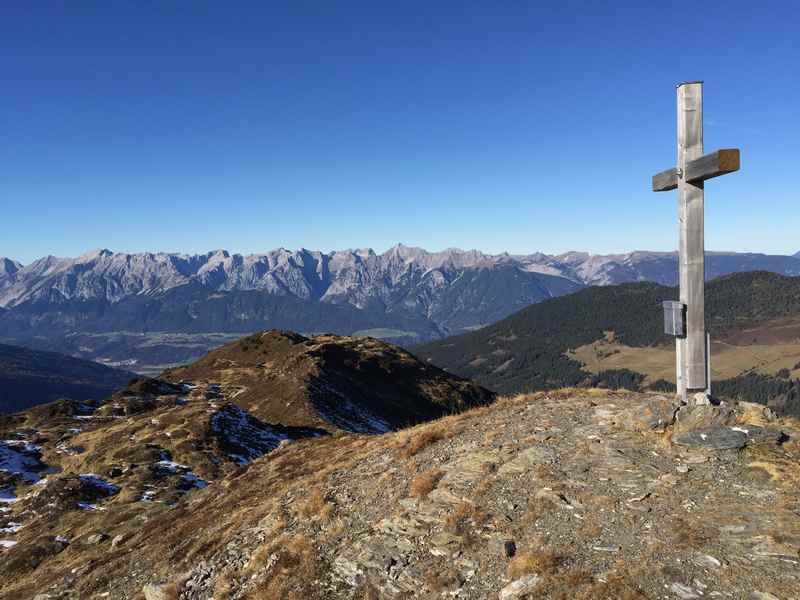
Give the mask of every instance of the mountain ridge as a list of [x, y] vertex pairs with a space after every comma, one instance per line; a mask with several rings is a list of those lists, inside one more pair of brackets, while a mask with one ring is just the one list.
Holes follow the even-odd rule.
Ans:
[[[234, 336], [266, 329], [287, 329], [309, 334], [366, 335], [409, 346], [481, 328], [540, 301], [569, 294], [588, 286], [643, 281], [674, 285], [677, 279], [676, 253], [639, 251], [625, 254], [597, 255], [586, 253], [511, 255], [449, 249], [434, 253], [412, 246], [398, 245], [379, 255], [369, 248], [329, 252], [279, 249], [263, 254], [240, 255], [220, 249], [197, 255], [161, 253], [126, 254], [98, 248], [75, 258], [43, 257], [25, 266], [8, 259], [0, 275], [0, 341], [60, 352], [113, 365], [123, 364], [143, 374], [154, 374], [170, 366], [193, 360]], [[800, 275], [800, 258], [748, 253], [708, 253], [706, 274], [708, 279], [733, 272], [762, 269], [788, 275]]]
[[26, 409], [36, 405], [62, 398], [70, 398], [77, 401], [98, 400], [124, 386], [135, 374], [96, 363], [53, 352], [37, 351], [22, 347], [0, 344], [0, 415]]
[[[670, 283], [676, 279], [676, 252], [635, 251], [607, 255], [573, 251], [552, 255], [537, 252], [530, 254], [489, 254], [476, 250], [449, 248], [439, 252], [399, 244], [380, 254], [369, 248], [325, 252], [302, 248], [295, 251], [279, 248], [268, 252], [243, 255], [219, 249], [200, 254], [168, 253], [164, 252], [118, 253], [103, 249], [89, 251], [76, 258], [43, 257], [25, 265], [8, 258], [0, 258], [0, 306], [11, 307], [26, 301], [43, 298], [46, 290], [55, 289], [65, 298], [98, 298], [115, 302], [125, 295], [159, 293], [195, 280], [217, 291], [261, 289], [277, 294], [290, 293], [300, 298], [336, 302], [345, 298], [357, 305], [362, 298], [351, 292], [354, 284], [374, 283], [376, 279], [387, 278], [393, 284], [409, 264], [419, 267], [424, 275], [437, 270], [446, 272], [467, 268], [488, 268], [511, 264], [526, 272], [557, 276], [581, 285], [603, 285], [642, 280]], [[792, 256], [729, 252], [706, 252], [710, 263], [708, 277], [758, 267], [789, 275], [800, 275], [800, 253]], [[362, 278], [348, 279], [348, 270], [357, 269]], [[99, 276], [111, 282], [105, 286], [96, 286]]]

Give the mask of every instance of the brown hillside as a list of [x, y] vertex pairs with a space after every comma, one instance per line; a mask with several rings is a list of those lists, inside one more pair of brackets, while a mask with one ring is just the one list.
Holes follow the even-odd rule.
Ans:
[[290, 332], [269, 331], [249, 336], [213, 351], [191, 365], [165, 371], [163, 379], [176, 383], [183, 381], [217, 384], [226, 397], [261, 420], [290, 426], [321, 427], [331, 431], [339, 429], [353, 432], [376, 433], [404, 427], [491, 402], [495, 395], [477, 385], [422, 362], [404, 350], [376, 339], [326, 335], [309, 338]]

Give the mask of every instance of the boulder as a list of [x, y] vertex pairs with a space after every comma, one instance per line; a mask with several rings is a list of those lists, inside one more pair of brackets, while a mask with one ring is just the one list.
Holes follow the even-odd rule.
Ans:
[[637, 431], [645, 431], [664, 432], [666, 428], [673, 424], [676, 412], [681, 405], [676, 398], [668, 398], [664, 396], [656, 396], [647, 399], [644, 403], [638, 405], [622, 413], [623, 425], [626, 429]]
[[534, 591], [541, 581], [541, 577], [537, 574], [530, 574], [513, 581], [502, 589], [499, 594], [499, 600], [510, 600], [520, 598]]
[[147, 584], [142, 589], [145, 599], [146, 600], [172, 600], [176, 597], [174, 593], [175, 592], [175, 588], [174, 584]]
[[673, 441], [676, 445], [707, 448], [713, 450], [736, 449], [744, 447], [747, 442], [747, 435], [743, 432], [734, 428], [716, 426], [718, 427], [704, 427], [685, 431], [673, 437]]
[[675, 433], [686, 432], [693, 430], [704, 428], [717, 428], [722, 426], [733, 425], [737, 423], [738, 418], [738, 414], [731, 406], [726, 403], [722, 403], [718, 405], [708, 405], [684, 406], [679, 409], [675, 417], [675, 424], [674, 429]]
[[110, 537], [104, 533], [97, 533], [91, 535], [86, 538], [85, 543], [88, 545], [95, 545], [105, 541]]

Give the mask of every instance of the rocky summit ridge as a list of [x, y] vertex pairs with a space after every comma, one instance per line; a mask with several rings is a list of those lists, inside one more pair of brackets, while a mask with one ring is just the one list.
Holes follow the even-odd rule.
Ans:
[[[379, 435], [310, 432], [257, 458], [232, 464], [210, 446], [191, 441], [185, 431], [221, 414], [225, 385], [146, 383], [156, 407], [146, 403], [96, 429], [115, 433], [113, 443], [101, 445], [90, 428], [62, 440], [58, 464], [64, 472], [48, 474], [45, 483], [20, 483], [18, 500], [3, 505], [0, 596], [4, 598], [40, 598], [232, 599], [525, 598], [738, 598], [765, 600], [796, 598], [800, 585], [799, 422], [777, 416], [763, 406], [745, 403], [711, 403], [701, 397], [684, 406], [669, 396], [618, 391], [567, 389], [505, 399], [410, 428]], [[49, 410], [47, 423], [84, 424], [57, 405], [30, 410], [17, 425], [15, 450], [34, 459], [38, 442], [33, 433]], [[109, 419], [125, 405], [119, 396], [93, 418]], [[133, 485], [143, 476], [154, 493], [147, 498]], [[225, 422], [243, 423], [235, 408]], [[102, 459], [119, 461], [115, 467], [94, 462]], [[53, 454], [41, 456], [42, 463], [55, 462]], [[53, 430], [36, 434], [57, 439]]]

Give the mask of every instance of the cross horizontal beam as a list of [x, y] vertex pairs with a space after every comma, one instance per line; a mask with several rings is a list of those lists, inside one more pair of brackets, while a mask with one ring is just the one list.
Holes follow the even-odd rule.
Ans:
[[[740, 149], [723, 149], [712, 153], [704, 155], [686, 164], [685, 180], [690, 183], [696, 184], [712, 178], [740, 170]], [[676, 167], [652, 176], [652, 188], [655, 192], [672, 190], [678, 188], [678, 175]]]

